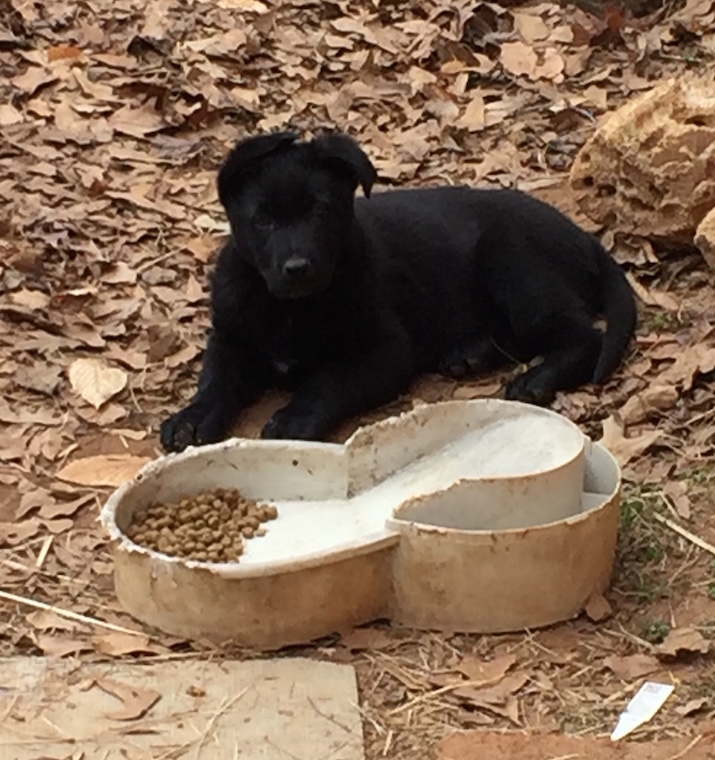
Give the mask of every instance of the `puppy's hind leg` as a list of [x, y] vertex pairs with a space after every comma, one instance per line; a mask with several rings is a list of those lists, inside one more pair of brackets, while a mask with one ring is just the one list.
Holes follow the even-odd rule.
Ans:
[[550, 404], [559, 390], [571, 390], [590, 382], [602, 345], [602, 335], [585, 315], [576, 319], [564, 319], [560, 327], [553, 325], [550, 333], [549, 348], [543, 351], [534, 351], [536, 355], [543, 353], [544, 358], [543, 362], [518, 376], [508, 384], [505, 394], [506, 399], [520, 401], [544, 406]]

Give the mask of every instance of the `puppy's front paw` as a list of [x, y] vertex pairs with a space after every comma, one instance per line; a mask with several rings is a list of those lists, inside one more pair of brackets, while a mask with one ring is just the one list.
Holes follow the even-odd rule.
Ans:
[[275, 412], [262, 430], [262, 439], [316, 440], [320, 438], [323, 428], [319, 416], [314, 413], [294, 410], [287, 406]]
[[213, 443], [220, 441], [226, 433], [227, 426], [225, 416], [218, 412], [208, 410], [202, 405], [192, 404], [165, 420], [160, 426], [160, 442], [166, 452], [180, 452], [189, 446]]
[[547, 378], [538, 373], [532, 374], [532, 371], [528, 371], [518, 376], [507, 385], [505, 392], [505, 399], [512, 400], [542, 406], [547, 406], [552, 403], [555, 397], [555, 391]]
[[439, 373], [455, 379], [462, 379], [468, 375], [475, 374], [481, 371], [489, 369], [493, 362], [494, 348], [492, 343], [487, 340], [476, 340], [453, 349], [443, 356], [438, 366]]

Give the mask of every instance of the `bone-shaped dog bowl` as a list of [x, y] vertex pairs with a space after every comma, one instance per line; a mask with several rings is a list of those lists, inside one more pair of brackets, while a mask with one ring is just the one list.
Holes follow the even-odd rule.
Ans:
[[[115, 589], [122, 606], [136, 619], [182, 637], [232, 641], [265, 650], [303, 642], [385, 616], [411, 627], [464, 632], [503, 632], [543, 626], [577, 616], [592, 595], [608, 588], [614, 559], [619, 512], [620, 470], [610, 453], [584, 436], [575, 425], [554, 412], [515, 402], [478, 400], [435, 403], [360, 429], [344, 444], [236, 439], [171, 455], [151, 463], [109, 498], [100, 518], [115, 541]], [[133, 544], [124, 534], [134, 511], [154, 501], [175, 501], [213, 487], [237, 487], [246, 497], [277, 505], [279, 515], [262, 538], [249, 540], [239, 563], [214, 564], [169, 557]]]

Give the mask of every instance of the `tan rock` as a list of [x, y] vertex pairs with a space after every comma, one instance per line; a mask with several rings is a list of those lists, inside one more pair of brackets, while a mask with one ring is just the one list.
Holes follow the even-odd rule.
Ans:
[[715, 270], [715, 207], [703, 218], [697, 228], [695, 238], [695, 243], [702, 253], [706, 261], [711, 268]]
[[[703, 222], [715, 205], [715, 81], [690, 75], [663, 83], [617, 110], [583, 147], [572, 166], [571, 183], [579, 207], [593, 220], [616, 231], [638, 234], [668, 242], [692, 244], [699, 224], [706, 224], [701, 237], [705, 246], [715, 243], [715, 221]], [[711, 267], [715, 262], [712, 249], [705, 255]]]

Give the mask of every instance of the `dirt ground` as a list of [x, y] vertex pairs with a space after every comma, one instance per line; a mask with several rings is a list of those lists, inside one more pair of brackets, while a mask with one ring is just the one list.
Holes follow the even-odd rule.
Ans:
[[[576, 153], [607, 113], [666, 75], [712, 67], [715, 48], [712, 0], [589, 11], [545, 2], [492, 4], [473, 0], [298, 0], [284, 4], [252, 0], [85, 0], [81, 3], [0, 2], [0, 270], [2, 281], [0, 316], [0, 593], [21, 595], [25, 601], [0, 600], [0, 653], [132, 659], [255, 656], [147, 631], [144, 640], [65, 618], [37, 602], [136, 629], [113, 597], [111, 557], [95, 517], [110, 488], [158, 451], [158, 423], [193, 393], [207, 321], [206, 276], [226, 226], [214, 190], [215, 167], [236, 138], [287, 125], [308, 132], [336, 126], [358, 136], [376, 162], [384, 186], [464, 182], [521, 187], [554, 203], [588, 226], [570, 197], [567, 173]], [[676, 684], [674, 694], [656, 717], [633, 736], [636, 741], [672, 740], [670, 757], [700, 758], [707, 732], [715, 728], [715, 667], [710, 650], [715, 633], [715, 523], [713, 515], [713, 393], [715, 301], [712, 276], [696, 250], [661, 250], [646, 239], [604, 237], [639, 289], [641, 321], [629, 359], [606, 386], [560, 395], [554, 406], [596, 439], [603, 437], [624, 465], [625, 484], [618, 561], [605, 620], [580, 619], [551, 629], [504, 636], [435, 635], [375, 625], [290, 651], [353, 664], [358, 670], [368, 758], [421, 758], [444, 736], [467, 729], [547, 735], [540, 757], [578, 757], [559, 735], [604, 737], [645, 677]], [[371, 421], [421, 401], [497, 396], [506, 374], [458, 383], [438, 377], [420, 378], [408, 396], [366, 418]], [[276, 395], [245, 414], [236, 431], [253, 436], [281, 399]], [[646, 415], [623, 411], [627, 401], [663, 387], [662, 401]], [[458, 688], [475, 668], [488, 668], [492, 679], [484, 689]], [[503, 756], [518, 756], [520, 738], [511, 738]], [[335, 437], [342, 440], [360, 421], [355, 420]]]

